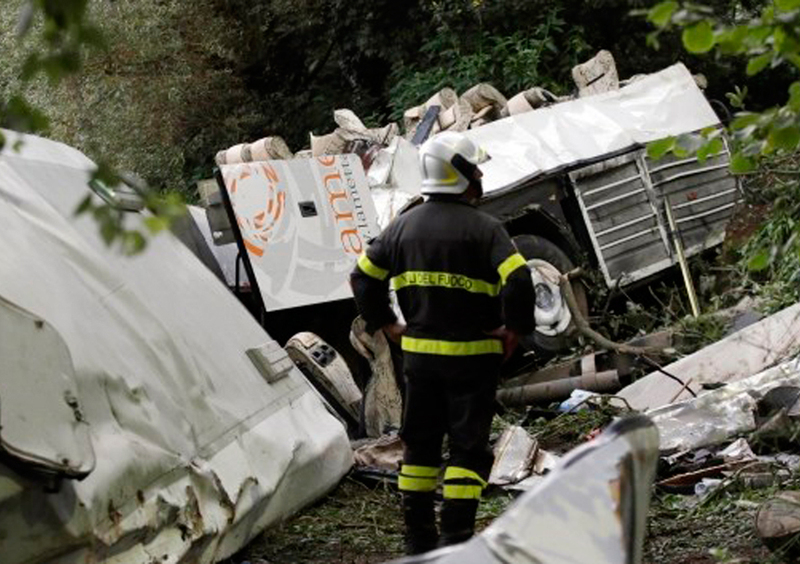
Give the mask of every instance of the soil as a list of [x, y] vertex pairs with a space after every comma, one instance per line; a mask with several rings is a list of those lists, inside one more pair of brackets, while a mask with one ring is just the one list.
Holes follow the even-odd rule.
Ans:
[[726, 499], [713, 507], [694, 511], [692, 505], [697, 503], [697, 496], [655, 495], [652, 501], [648, 523], [648, 534], [645, 541], [643, 564], [708, 564], [724, 562], [749, 563], [780, 563], [763, 545], [756, 535], [754, 524], [757, 502], [746, 500], [746, 496], [766, 499], [767, 492], [763, 491]]
[[[304, 562], [327, 564], [378, 564], [403, 556], [401, 499], [393, 485], [381, 482], [363, 482], [347, 476], [326, 498], [261, 535], [240, 553], [223, 564], [286, 564]], [[775, 488], [757, 489], [722, 490], [703, 500], [694, 495], [679, 495], [653, 490], [647, 529], [642, 564], [780, 563], [780, 559], [771, 553], [757, 537], [754, 526], [755, 513], [759, 504], [775, 493]], [[529, 431], [537, 436], [545, 449], [562, 453], [583, 442], [592, 431], [606, 425], [616, 413], [610, 406], [600, 406], [596, 408], [549, 419], [540, 417], [526, 425]], [[476, 526], [480, 531], [506, 509], [513, 497], [502, 490], [489, 490], [482, 503]], [[783, 485], [787, 489], [800, 488], [799, 481]], [[495, 427], [503, 426], [504, 422], [497, 417]]]
[[[261, 535], [240, 553], [223, 564], [290, 564], [303, 562], [326, 564], [373, 564], [382, 563], [402, 556], [402, 522], [399, 495], [393, 488], [380, 484], [367, 485], [347, 477], [338, 487], [322, 501]], [[754, 526], [755, 513], [759, 503], [775, 493], [773, 488], [726, 494], [714, 503], [698, 507], [698, 496], [654, 493], [651, 503], [642, 564], [714, 564], [726, 562], [740, 564], [777, 564], [783, 561], [768, 550], [757, 537]], [[478, 519], [478, 529], [484, 528], [507, 507], [512, 498], [503, 492], [494, 492], [484, 500]]]

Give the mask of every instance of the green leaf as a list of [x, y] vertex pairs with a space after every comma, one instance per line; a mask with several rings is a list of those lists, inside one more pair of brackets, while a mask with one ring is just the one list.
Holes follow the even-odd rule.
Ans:
[[655, 50], [660, 50], [660, 43], [658, 39], [660, 32], [661, 31], [657, 30], [647, 34], [646, 39], [646, 45], [651, 48]]
[[792, 53], [790, 54], [786, 54], [785, 57], [788, 61], [792, 63], [797, 69], [800, 69], [800, 56], [796, 53]]
[[8, 102], [6, 110], [7, 114], [14, 122], [14, 128], [27, 132], [36, 133], [45, 131], [49, 125], [49, 120], [43, 112], [32, 106], [21, 96], [15, 94]]
[[746, 40], [747, 44], [754, 47], [758, 46], [762, 46], [773, 33], [773, 28], [766, 25], [761, 25], [747, 28], [747, 36]]
[[146, 239], [139, 231], [128, 231], [123, 234], [122, 242], [123, 252], [127, 255], [134, 255], [143, 251], [146, 246]]
[[732, 130], [740, 130], [745, 128], [749, 126], [757, 124], [761, 117], [761, 114], [749, 112], [740, 112], [736, 114], [736, 116], [730, 126]]
[[662, 139], [647, 144], [647, 154], [649, 158], [657, 160], [663, 157], [663, 156], [674, 149], [676, 140], [674, 136]]
[[753, 159], [738, 153], [734, 154], [731, 160], [731, 170], [733, 173], [738, 174], [750, 172], [755, 169], [755, 163]]
[[38, 53], [31, 53], [26, 59], [22, 66], [20, 77], [22, 81], [28, 81], [35, 77], [42, 68], [41, 58]]
[[76, 209], [74, 213], [77, 216], [81, 215], [88, 212], [92, 209], [93, 205], [92, 198], [91, 194], [88, 194], [81, 202]]
[[152, 234], [156, 234], [168, 228], [170, 224], [169, 220], [163, 217], [157, 216], [152, 216], [144, 219], [144, 223], [147, 228]]
[[698, 161], [702, 163], [706, 161], [709, 156], [715, 155], [722, 151], [723, 147], [723, 142], [718, 136], [708, 142], [698, 149], [697, 153]]
[[787, 103], [790, 109], [796, 112], [800, 112], [800, 82], [796, 81], [789, 86], [789, 99]]
[[107, 48], [107, 44], [100, 28], [92, 25], [82, 25], [78, 31], [76, 41], [85, 45], [100, 48]]
[[110, 245], [114, 240], [119, 233], [120, 229], [118, 225], [114, 221], [110, 220], [106, 220], [101, 223], [100, 229], [100, 233], [102, 238], [106, 245]]
[[746, 71], [748, 76], [754, 76], [760, 72], [771, 62], [773, 55], [772, 53], [765, 53], [760, 55], [749, 60]]
[[111, 187], [117, 186], [121, 181], [119, 176], [110, 164], [104, 160], [100, 160], [97, 164], [97, 168], [92, 172], [92, 180], [99, 181]]
[[775, 0], [775, 4], [777, 8], [783, 11], [789, 11], [794, 10], [800, 7], [800, 0]]
[[774, 148], [790, 151], [795, 149], [800, 141], [800, 129], [796, 126], [790, 126], [790, 127], [771, 129], [769, 136], [769, 142]]
[[707, 20], [703, 20], [692, 26], [684, 29], [682, 35], [682, 40], [685, 48], [691, 53], [701, 54], [709, 52], [714, 46], [715, 40], [712, 26]]
[[678, 7], [678, 2], [672, 1], [665, 1], [654, 6], [648, 11], [647, 18], [650, 22], [659, 27], [665, 27], [670, 21], [672, 15]]
[[744, 50], [744, 41], [747, 36], [748, 32], [747, 28], [743, 26], [738, 26], [724, 31], [717, 36], [716, 42], [720, 50], [726, 54], [735, 54]]
[[768, 267], [770, 263], [770, 254], [768, 250], [763, 249], [758, 252], [750, 257], [747, 265], [749, 270], [756, 272], [762, 271]]

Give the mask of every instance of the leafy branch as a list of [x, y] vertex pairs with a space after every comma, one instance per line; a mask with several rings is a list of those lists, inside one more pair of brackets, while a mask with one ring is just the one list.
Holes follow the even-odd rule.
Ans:
[[[774, 0], [763, 7], [759, 13], [745, 13], [741, 21], [726, 23], [719, 21], [708, 6], [672, 1], [660, 2], [646, 12], [646, 18], [658, 28], [648, 36], [648, 43], [657, 49], [659, 35], [667, 30], [680, 29], [683, 47], [690, 53], [701, 55], [715, 53], [721, 56], [743, 57], [747, 61], [746, 73], [751, 78], [768, 69], [787, 67], [795, 77], [800, 69], [800, 0]], [[727, 129], [733, 148], [731, 168], [734, 173], [752, 172], [763, 163], [794, 156], [800, 144], [800, 80], [794, 80], [788, 88], [785, 103], [759, 112], [747, 111], [744, 106], [748, 88], [737, 88], [727, 95], [731, 105], [739, 109]], [[744, 260], [749, 271], [756, 274], [771, 269], [778, 282], [787, 287], [797, 286], [800, 260], [800, 222], [796, 220], [800, 198], [797, 180], [782, 187], [773, 200], [773, 215], [744, 249]], [[687, 135], [661, 140], [648, 145], [648, 154], [656, 159], [669, 151], [679, 155], [696, 152], [701, 160], [721, 149], [720, 132], [713, 127], [696, 135]]]
[[[45, 77], [50, 86], [54, 87], [67, 77], [78, 75], [83, 69], [85, 60], [91, 51], [107, 48], [100, 29], [92, 24], [87, 13], [89, 0], [27, 0], [20, 10], [15, 31], [19, 45], [33, 34], [34, 46], [26, 56], [18, 74], [22, 88], [4, 100], [0, 99], [0, 122], [3, 126], [17, 131], [41, 134], [47, 133], [50, 121], [45, 112], [26, 98], [23, 88], [39, 77]], [[97, 222], [101, 237], [108, 246], [117, 244], [124, 254], [140, 253], [146, 246], [146, 235], [154, 235], [170, 227], [173, 221], [185, 214], [185, 204], [178, 194], [158, 194], [135, 180], [128, 181], [105, 161], [100, 160], [87, 185], [102, 198], [96, 199], [90, 192], [75, 211], [76, 215], [90, 213]], [[147, 232], [125, 228], [124, 210], [109, 197], [125, 186], [131, 188], [143, 207], [154, 214], [143, 221]], [[0, 131], [0, 151], [5, 146], [6, 138]], [[21, 140], [14, 144], [15, 151], [21, 148]]]

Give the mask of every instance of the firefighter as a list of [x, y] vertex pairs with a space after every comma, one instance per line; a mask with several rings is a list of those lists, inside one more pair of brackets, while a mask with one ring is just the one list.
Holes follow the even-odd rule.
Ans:
[[[401, 436], [406, 447], [398, 484], [402, 493], [407, 552], [413, 554], [464, 541], [473, 535], [476, 510], [493, 461], [488, 442], [500, 364], [515, 348], [519, 334], [533, 331], [534, 292], [530, 272], [500, 221], [476, 209], [475, 204], [482, 194], [480, 164], [488, 159], [485, 152], [462, 134], [447, 131], [428, 140], [420, 149], [423, 203], [396, 218], [367, 248], [350, 277], [355, 299], [370, 333], [382, 328], [403, 349], [405, 390]], [[448, 438], [449, 455], [443, 478], [443, 501], [440, 513], [441, 540], [436, 527], [434, 497], [442, 459], [443, 436]], [[389, 284], [395, 292], [405, 324], [399, 320], [390, 305]]]

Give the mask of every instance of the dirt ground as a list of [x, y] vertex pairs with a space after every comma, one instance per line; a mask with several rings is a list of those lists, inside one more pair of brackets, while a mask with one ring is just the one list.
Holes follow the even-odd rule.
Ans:
[[757, 537], [754, 525], [758, 504], [773, 494], [773, 490], [754, 490], [725, 496], [718, 502], [705, 506], [697, 506], [697, 496], [680, 496], [669, 494], [656, 494], [652, 500], [648, 524], [648, 534], [645, 541], [643, 564], [707, 564], [728, 562], [741, 564], [750, 563], [777, 563], [782, 561], [769, 552]]
[[[224, 564], [241, 564], [248, 561], [252, 564], [286, 564], [302, 562], [332, 564], [376, 564], [402, 556], [402, 520], [399, 495], [393, 485], [379, 482], [366, 482], [348, 477], [323, 500], [260, 536], [238, 555]], [[756, 534], [754, 526], [755, 513], [760, 503], [776, 493], [777, 487], [754, 489], [741, 488], [735, 483], [705, 498], [661, 492], [654, 487], [644, 548], [643, 564], [665, 564], [760, 563], [777, 564], [782, 561], [763, 546]], [[542, 417], [523, 422], [528, 430], [539, 438], [542, 447], [557, 453], [563, 453], [584, 441], [590, 432], [607, 424], [616, 412], [608, 406], [548, 419]], [[507, 508], [514, 497], [500, 489], [487, 491], [478, 516], [478, 530], [482, 529]], [[518, 414], [507, 413], [504, 419], [496, 418], [494, 427], [498, 430]], [[782, 485], [782, 489], [800, 489], [800, 479]]]
[[[238, 555], [224, 564], [240, 564], [248, 560], [252, 564], [262, 564], [259, 559], [270, 564], [293, 564], [303, 562], [326, 564], [376, 564], [403, 556], [402, 519], [400, 508], [400, 497], [395, 488], [382, 484], [367, 484], [348, 477], [322, 501], [307, 509], [300, 514], [263, 534]], [[481, 530], [506, 508], [513, 497], [501, 491], [485, 498], [477, 518], [477, 528]]]
[[[324, 500], [284, 523], [266, 532], [226, 564], [241, 564], [246, 561], [256, 564], [290, 564], [302, 562], [326, 564], [376, 564], [402, 556], [402, 531], [399, 496], [393, 488], [382, 485], [367, 485], [348, 477]], [[655, 493], [652, 499], [644, 550], [643, 564], [713, 564], [717, 563], [756, 564], [777, 564], [784, 561], [765, 548], [755, 533], [754, 520], [758, 505], [776, 492], [773, 488], [725, 493], [711, 503], [698, 504], [698, 496]], [[513, 497], [503, 492], [495, 492], [484, 499], [477, 525], [482, 529], [507, 507]], [[800, 489], [800, 481], [783, 487]]]

